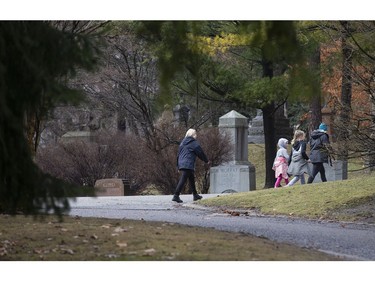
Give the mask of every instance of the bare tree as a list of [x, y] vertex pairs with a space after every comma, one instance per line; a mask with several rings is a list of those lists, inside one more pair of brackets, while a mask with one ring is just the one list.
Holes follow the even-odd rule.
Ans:
[[68, 182], [83, 186], [94, 186], [96, 179], [117, 177], [124, 178], [128, 176], [125, 171], [129, 170], [130, 164], [124, 164], [124, 159], [126, 159], [133, 144], [131, 139], [125, 137], [121, 134], [112, 137], [107, 134], [103, 134], [97, 137], [96, 142], [82, 141], [75, 141], [61, 142], [44, 147], [39, 149], [36, 158], [36, 162], [43, 171]]
[[[41, 93], [41, 99], [39, 102], [38, 109], [33, 111], [27, 110], [25, 113], [26, 135], [29, 146], [31, 151], [34, 156], [36, 153], [42, 137], [42, 133], [46, 126], [48, 115], [52, 112], [48, 112], [49, 106], [52, 101], [46, 97], [45, 93]], [[99, 43], [99, 34], [102, 34], [104, 30], [109, 23], [108, 21], [50, 21], [49, 24], [58, 30], [62, 31], [66, 33], [71, 34], [73, 41], [75, 35], [84, 35], [96, 38], [96, 42]], [[65, 78], [66, 84], [72, 86], [69, 80]], [[79, 100], [78, 95], [75, 99], [76, 101]], [[97, 48], [99, 49], [100, 45], [98, 43]], [[78, 67], [75, 71], [79, 72]]]
[[[199, 141], [201, 145], [205, 150], [210, 161], [212, 166], [218, 166], [223, 163], [228, 162], [233, 152], [232, 149], [230, 136], [216, 128], [208, 128], [199, 133]], [[210, 180], [210, 170], [202, 161], [198, 161], [197, 165], [196, 174], [197, 179], [198, 183], [198, 187], [201, 191], [201, 193], [208, 193], [210, 185], [209, 178]]]
[[331, 105], [334, 111], [339, 118], [334, 119], [334, 125], [339, 144], [336, 152], [338, 157], [345, 161], [350, 158], [362, 155], [367, 155], [364, 167], [373, 166], [375, 162], [370, 158], [373, 158], [374, 138], [374, 94], [374, 84], [375, 70], [374, 63], [375, 59], [374, 38], [375, 27], [374, 22], [368, 21], [343, 21], [339, 22], [326, 22], [320, 27], [331, 40], [331, 45], [336, 47], [336, 54], [340, 54], [340, 64], [336, 60], [336, 65], [342, 65], [340, 70], [338, 66], [333, 68], [333, 73], [340, 73], [341, 82], [336, 88], [337, 96], [331, 99]]
[[152, 147], [157, 145], [153, 143], [153, 136], [155, 132], [154, 123], [156, 115], [154, 105], [158, 92], [157, 73], [155, 60], [142, 44], [130, 32], [123, 30], [120, 35], [106, 37], [108, 47], [106, 49], [101, 70], [95, 77], [91, 76], [81, 82], [90, 99], [97, 103], [102, 104], [105, 109], [119, 113], [119, 127], [123, 130], [144, 136]]

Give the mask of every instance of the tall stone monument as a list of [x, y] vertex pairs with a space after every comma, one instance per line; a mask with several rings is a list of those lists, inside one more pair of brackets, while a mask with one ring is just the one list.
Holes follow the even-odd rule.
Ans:
[[231, 138], [231, 142], [233, 146], [232, 159], [228, 162], [216, 167], [212, 167], [210, 170], [210, 188], [209, 192], [213, 194], [219, 193], [236, 192], [244, 192], [256, 189], [255, 174], [255, 167], [248, 160], [248, 121], [246, 117], [233, 110], [219, 118], [219, 130], [229, 134]]

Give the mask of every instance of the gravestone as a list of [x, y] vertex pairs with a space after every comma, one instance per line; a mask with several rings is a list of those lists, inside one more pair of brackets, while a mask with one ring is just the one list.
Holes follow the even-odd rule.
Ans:
[[93, 132], [87, 131], [70, 131], [61, 136], [61, 142], [66, 143], [78, 141], [89, 142], [93, 142], [95, 139], [95, 135]]
[[96, 196], [124, 196], [124, 184], [122, 179], [112, 178], [114, 179], [100, 179], [95, 182], [95, 186], [94, 187]]
[[210, 193], [243, 192], [255, 190], [256, 186], [255, 177], [255, 167], [248, 160], [248, 122], [246, 117], [233, 110], [220, 118], [219, 119], [219, 129], [221, 132], [229, 134], [233, 148], [232, 153], [231, 160], [219, 166], [210, 168]]
[[190, 118], [191, 111], [189, 107], [185, 105], [182, 105], [182, 107], [179, 103], [177, 106], [173, 108], [173, 112], [174, 120], [180, 124], [185, 124], [187, 127], [187, 124]]
[[248, 143], [260, 144], [264, 144], [265, 142], [264, 132], [263, 117], [262, 111], [259, 109], [257, 109], [257, 115], [251, 120], [250, 125], [248, 131]]
[[[275, 110], [275, 137], [277, 141], [281, 138], [285, 138], [290, 141], [293, 136], [293, 129], [290, 125], [289, 119], [287, 118], [286, 109], [286, 105], [280, 107]], [[249, 132], [248, 139], [248, 143], [261, 144], [265, 144], [264, 127], [263, 118], [263, 114], [261, 109], [257, 109], [257, 116], [251, 120], [250, 125], [248, 131]]]
[[289, 118], [288, 120], [286, 110], [286, 106], [284, 103], [284, 106], [278, 108], [275, 112], [275, 121], [274, 119], [275, 125], [275, 137], [277, 142], [280, 138], [286, 138], [290, 142], [293, 137], [293, 129], [290, 125]]

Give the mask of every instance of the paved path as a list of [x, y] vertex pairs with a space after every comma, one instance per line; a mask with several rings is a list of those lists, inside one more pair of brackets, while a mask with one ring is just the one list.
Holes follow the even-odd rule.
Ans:
[[[170, 222], [188, 225], [214, 228], [219, 230], [245, 233], [268, 238], [274, 241], [288, 243], [319, 250], [344, 257], [353, 260], [375, 260], [375, 225], [368, 225], [348, 223], [342, 223], [295, 219], [284, 217], [245, 215], [235, 216], [209, 208], [203, 208], [193, 204], [192, 195], [182, 195], [183, 205], [171, 201], [172, 196], [131, 196], [117, 197], [79, 198], [71, 202], [71, 210], [70, 215], [74, 216], [110, 218]], [[214, 194], [202, 195], [206, 198], [219, 196]]]

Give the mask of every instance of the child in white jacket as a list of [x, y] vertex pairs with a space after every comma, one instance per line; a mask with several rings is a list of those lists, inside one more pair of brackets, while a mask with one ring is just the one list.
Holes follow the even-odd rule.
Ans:
[[276, 188], [280, 187], [281, 180], [284, 179], [286, 185], [289, 183], [287, 171], [288, 171], [288, 167], [289, 155], [287, 150], [288, 140], [284, 138], [280, 138], [278, 142], [278, 146], [279, 148], [276, 155], [273, 165], [273, 170], [275, 170], [275, 175], [276, 181], [274, 187]]

